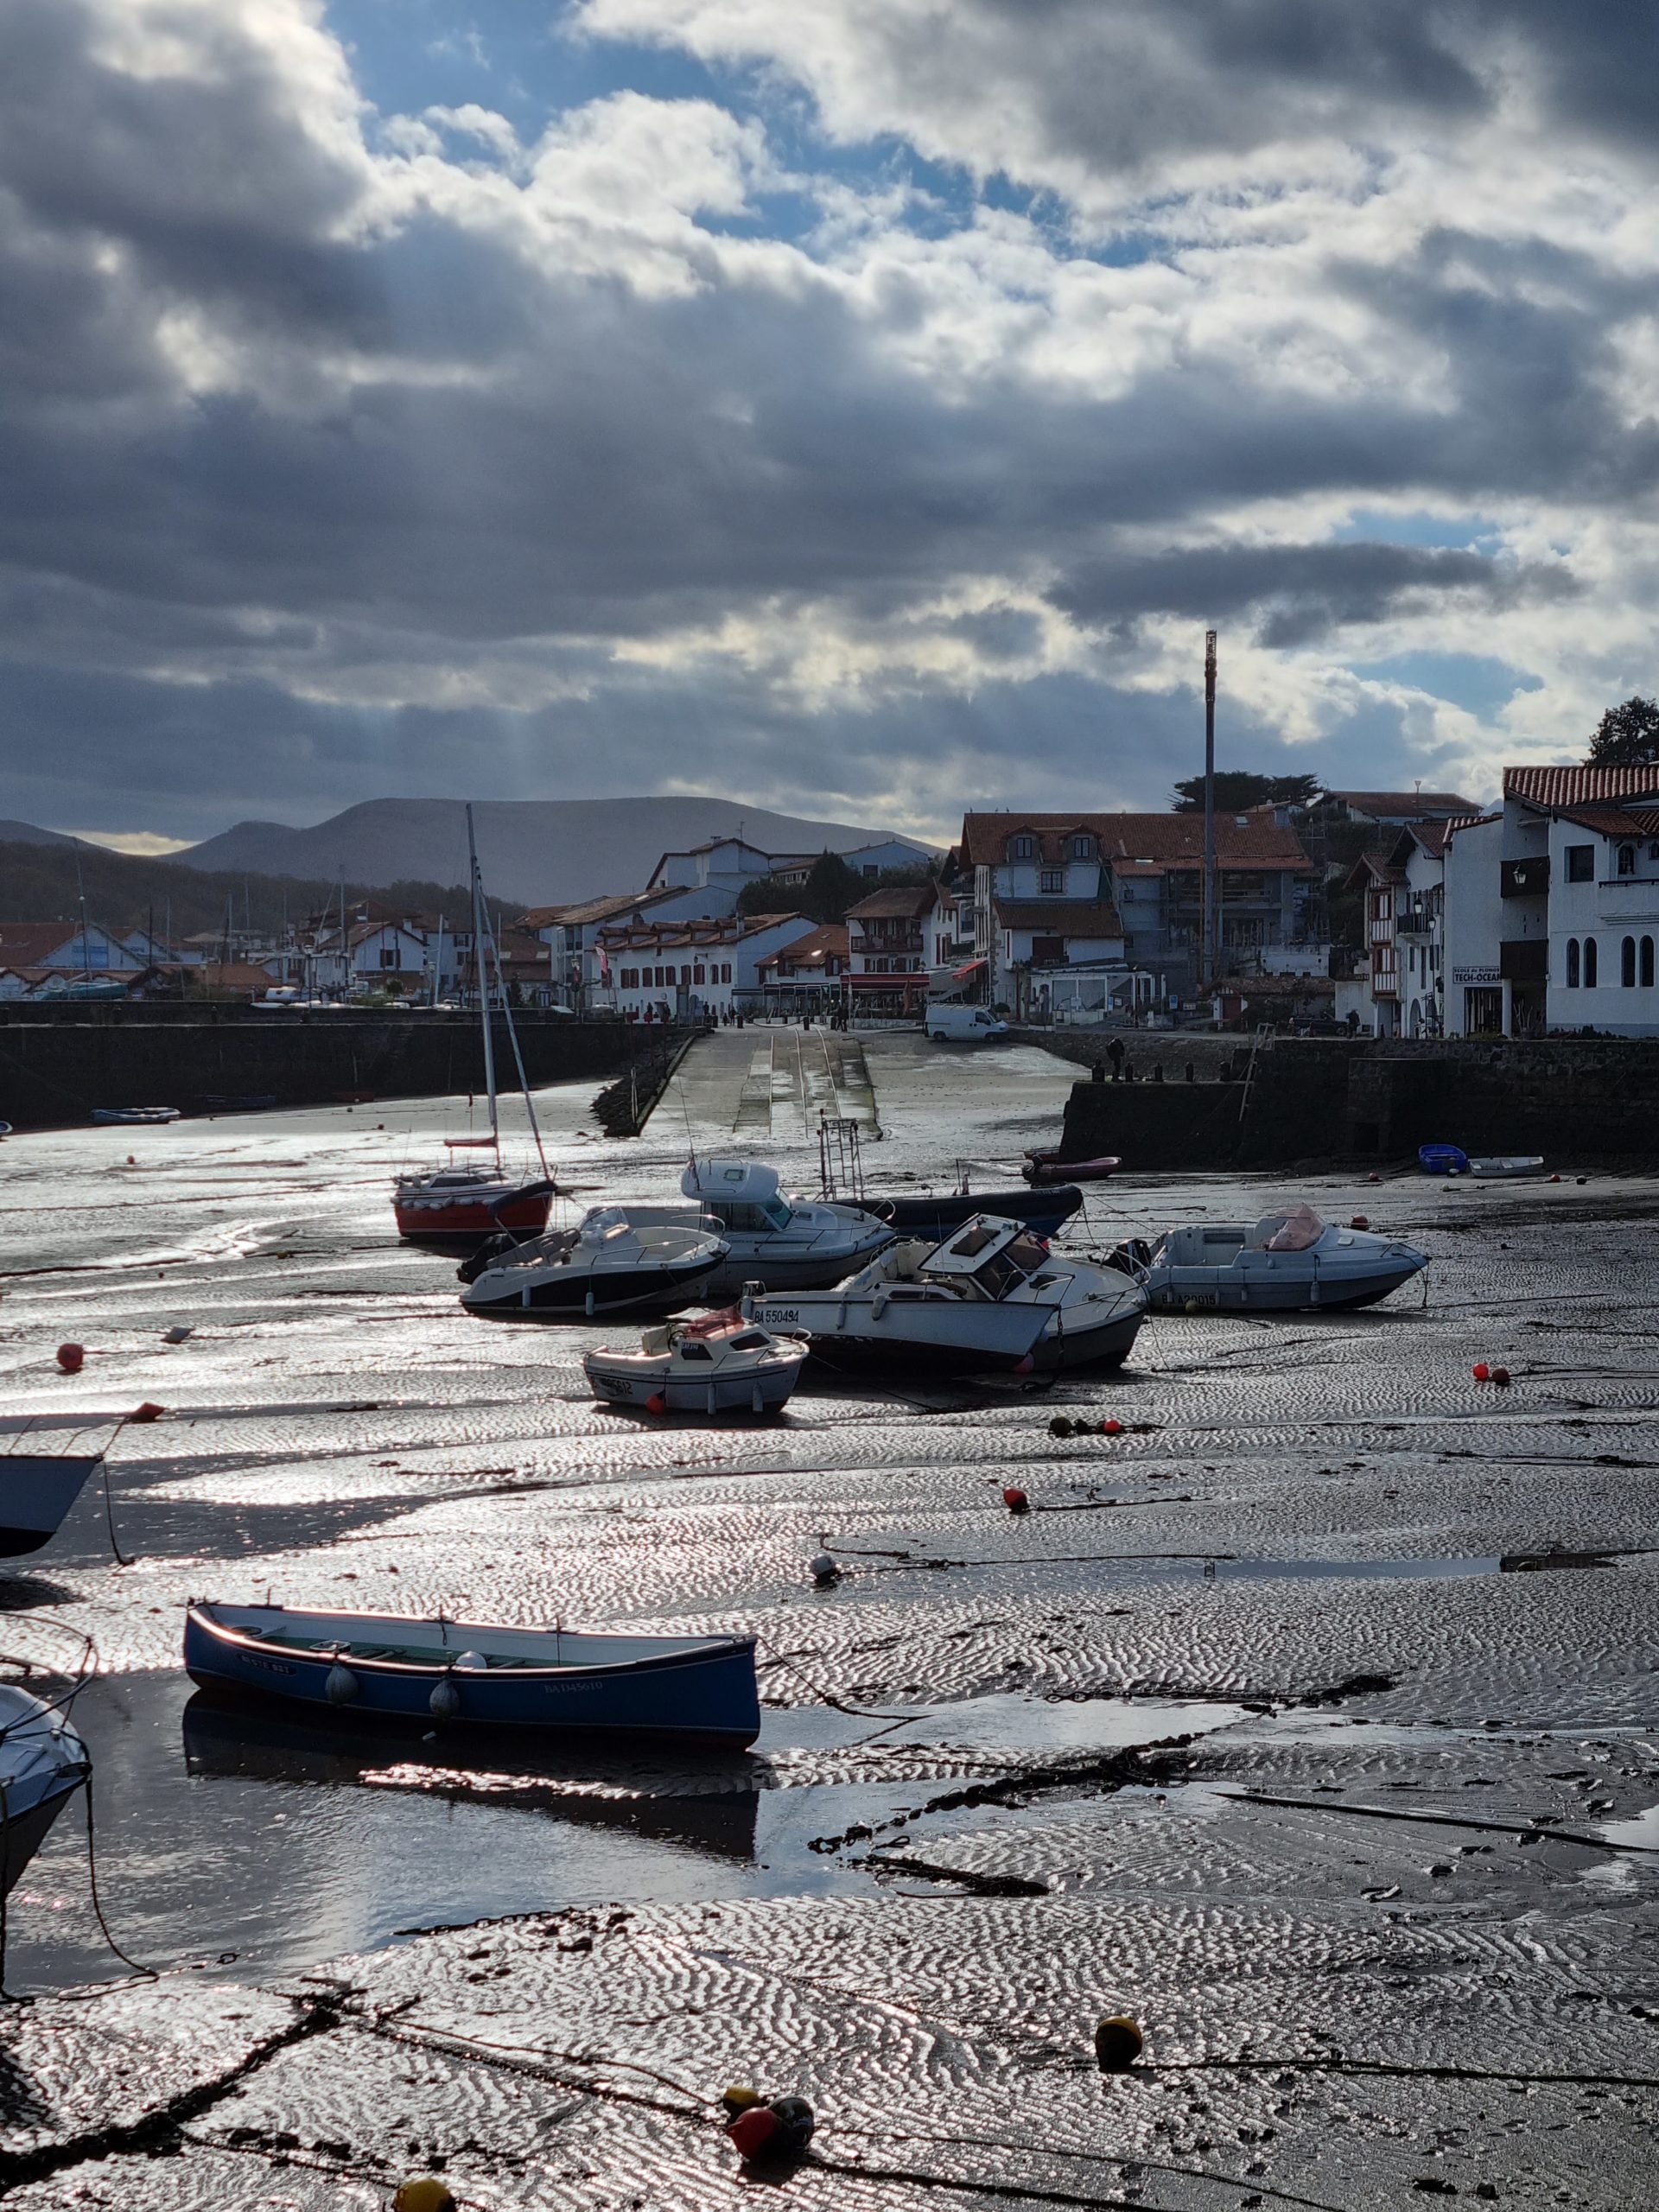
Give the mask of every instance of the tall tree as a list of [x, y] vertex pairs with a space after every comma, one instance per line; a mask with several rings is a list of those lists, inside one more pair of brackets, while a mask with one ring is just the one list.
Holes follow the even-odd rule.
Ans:
[[837, 853], [826, 850], [814, 861], [804, 885], [785, 886], [771, 876], [753, 879], [743, 886], [737, 900], [738, 912], [746, 915], [769, 912], [798, 912], [820, 924], [842, 921], [849, 907], [867, 894], [871, 886]]
[[1637, 694], [1621, 704], [1605, 711], [1591, 739], [1586, 765], [1599, 766], [1643, 766], [1659, 764], [1659, 701]]
[[[1270, 776], [1253, 772], [1230, 771], [1217, 772], [1214, 779], [1215, 805], [1221, 811], [1235, 813], [1268, 804], [1311, 805], [1319, 791], [1319, 779], [1312, 776]], [[1201, 812], [1204, 805], [1204, 777], [1198, 776], [1175, 784], [1171, 805], [1176, 812]]]

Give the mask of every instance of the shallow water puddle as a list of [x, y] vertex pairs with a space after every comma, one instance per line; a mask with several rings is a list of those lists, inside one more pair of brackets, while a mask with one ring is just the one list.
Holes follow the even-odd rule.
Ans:
[[[99, 1891], [117, 1939], [143, 1963], [229, 1976], [296, 1970], [422, 1928], [583, 1904], [668, 1902], [861, 1890], [871, 1876], [822, 1850], [821, 1839], [859, 1826], [878, 1831], [955, 1785], [1231, 1726], [1243, 1709], [1226, 1705], [1108, 1699], [1058, 1703], [1009, 1694], [932, 1707], [771, 1711], [750, 1756], [577, 1749], [471, 1757], [440, 1742], [381, 1738], [296, 1717], [221, 1708], [194, 1694], [181, 1674], [102, 1677], [77, 1701], [76, 1719], [94, 1755]], [[88, 1905], [83, 1814], [67, 1811], [10, 1898], [8, 1970], [17, 1990], [112, 1977], [118, 1968], [101, 1945]]]

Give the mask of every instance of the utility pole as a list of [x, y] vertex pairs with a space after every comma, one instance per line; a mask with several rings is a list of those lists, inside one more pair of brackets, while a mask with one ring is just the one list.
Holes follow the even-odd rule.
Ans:
[[1205, 670], [1205, 757], [1204, 807], [1202, 985], [1213, 987], [1217, 975], [1217, 948], [1216, 939], [1216, 861], [1214, 791], [1215, 755], [1215, 711], [1217, 674], [1217, 632], [1206, 632]]

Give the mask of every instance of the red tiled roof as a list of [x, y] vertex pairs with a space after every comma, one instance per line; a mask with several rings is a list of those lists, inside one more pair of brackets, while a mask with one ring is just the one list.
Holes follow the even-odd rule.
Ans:
[[0, 960], [7, 964], [44, 967], [50, 964], [50, 956], [69, 944], [77, 936], [77, 925], [67, 922], [48, 923], [0, 923]]
[[606, 894], [573, 904], [550, 906], [530, 910], [520, 919], [518, 927], [533, 931], [556, 925], [570, 926], [607, 921], [613, 916], [656, 903], [695, 887], [669, 887], [657, 890], [622, 894]]
[[928, 913], [935, 901], [937, 887], [932, 882], [920, 886], [895, 887], [877, 891], [848, 909], [848, 921], [881, 918], [918, 918]]
[[1631, 839], [1659, 837], [1659, 808], [1628, 808], [1586, 806], [1559, 810], [1563, 818], [1577, 825], [1614, 838], [1624, 837]]
[[786, 921], [805, 919], [792, 913], [741, 915], [708, 919], [691, 918], [606, 929], [600, 932], [600, 941], [611, 958], [629, 951], [661, 950], [729, 945]]
[[1085, 938], [1103, 939], [1121, 938], [1124, 931], [1116, 908], [1108, 901], [997, 901], [994, 903], [997, 924], [1006, 929], [1039, 931], [1046, 934]]
[[1659, 766], [1621, 767], [1546, 765], [1506, 767], [1503, 777], [1503, 796], [1542, 807], [1564, 808], [1659, 796]]
[[[1058, 862], [1067, 857], [1067, 841], [1081, 833], [1096, 839], [1102, 860], [1110, 865], [1137, 864], [1140, 874], [1199, 866], [1203, 856], [1203, 813], [1177, 814], [1102, 813], [1077, 816], [1001, 812], [966, 814], [961, 849], [967, 865], [1004, 864], [1008, 839], [1023, 833], [1034, 836], [1042, 860]], [[1294, 830], [1278, 826], [1265, 808], [1243, 816], [1218, 812], [1215, 823], [1217, 862], [1230, 870], [1258, 869], [1313, 873], [1312, 865]]]
[[1353, 864], [1344, 880], [1344, 887], [1356, 887], [1367, 880], [1376, 884], [1401, 885], [1408, 880], [1404, 868], [1394, 863], [1388, 850], [1373, 850], [1361, 855]]
[[1415, 791], [1411, 792], [1325, 790], [1322, 794], [1323, 799], [1341, 801], [1351, 810], [1377, 817], [1400, 817], [1408, 822], [1424, 820], [1431, 817], [1472, 816], [1479, 811], [1475, 803], [1458, 794]]
[[849, 956], [849, 931], [844, 924], [823, 925], [763, 958], [758, 965], [764, 969], [785, 962], [797, 965], [822, 960], [826, 967], [836, 959], [845, 961]]

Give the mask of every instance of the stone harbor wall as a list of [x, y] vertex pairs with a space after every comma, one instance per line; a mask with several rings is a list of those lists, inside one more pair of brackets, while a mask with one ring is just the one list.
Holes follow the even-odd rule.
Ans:
[[[19, 1128], [84, 1126], [94, 1107], [168, 1104], [188, 1113], [211, 1111], [211, 1101], [267, 1097], [289, 1106], [324, 1103], [357, 1095], [410, 1097], [481, 1091], [485, 1081], [477, 1015], [423, 1012], [396, 1014], [343, 1010], [258, 1012], [227, 1005], [204, 1008], [0, 1009], [0, 1119]], [[516, 1012], [515, 1023], [529, 1081], [537, 1086], [569, 1080], [613, 1078], [662, 1047], [661, 1033], [636, 1025]], [[497, 1022], [497, 1082], [505, 1090], [517, 1082], [505, 1024]]]
[[[1077, 1160], [1109, 1153], [1147, 1170], [1279, 1166], [1336, 1158], [1379, 1161], [1409, 1157], [1426, 1142], [1449, 1141], [1474, 1153], [1542, 1153], [1548, 1159], [1650, 1165], [1659, 1157], [1659, 1039], [1453, 1039], [1429, 1045], [1374, 1039], [1275, 1039], [1259, 1054], [1249, 1088], [1239, 1079], [1184, 1081], [1186, 1039], [1166, 1039], [1165, 1082], [1080, 1082], [1074, 1087], [1065, 1116], [1061, 1157]], [[1249, 1058], [1246, 1042], [1230, 1065], [1242, 1074]]]

